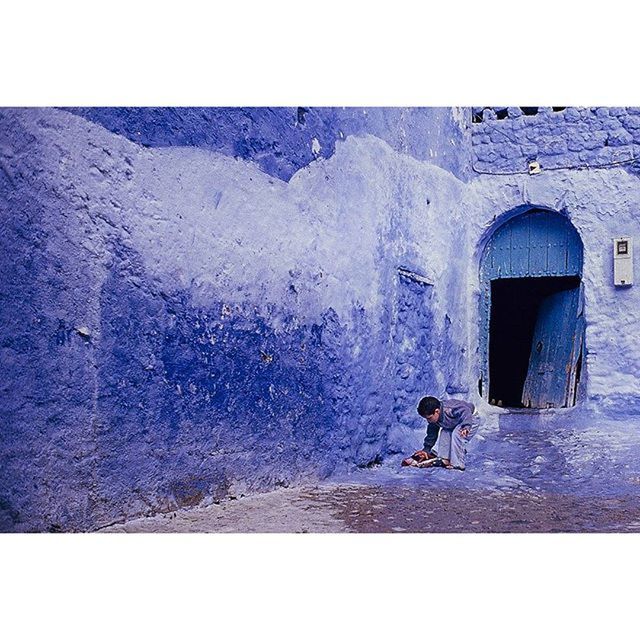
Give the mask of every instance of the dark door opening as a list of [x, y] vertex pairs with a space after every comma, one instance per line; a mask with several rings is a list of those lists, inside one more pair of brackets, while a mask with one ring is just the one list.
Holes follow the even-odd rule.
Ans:
[[577, 385], [580, 373], [582, 340], [576, 348], [579, 325], [576, 321], [580, 282], [580, 278], [575, 276], [557, 276], [528, 278], [504, 278], [491, 281], [491, 309], [489, 335], [489, 402], [506, 407], [523, 408], [523, 391], [527, 407], [566, 406], [575, 402], [575, 388], [569, 390], [568, 385]]

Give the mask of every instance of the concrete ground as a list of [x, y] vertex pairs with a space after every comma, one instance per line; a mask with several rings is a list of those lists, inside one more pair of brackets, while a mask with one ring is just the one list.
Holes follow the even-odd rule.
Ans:
[[502, 482], [490, 488], [473, 482], [473, 474], [437, 469], [396, 468], [386, 464], [376, 468], [359, 471], [340, 481], [286, 489], [224, 501], [218, 504], [136, 519], [101, 529], [105, 532], [210, 532], [233, 533], [277, 532], [282, 533], [340, 533], [349, 532], [372, 533], [407, 532], [640, 532], [640, 499], [639, 495], [573, 495], [544, 490], [532, 490], [513, 479], [503, 478]]
[[636, 498], [581, 498], [552, 494], [538, 495], [516, 490], [486, 492], [399, 486], [395, 487], [360, 484], [324, 484], [293, 489], [284, 489], [209, 506], [128, 521], [100, 530], [106, 532], [147, 533], [151, 532], [290, 533], [339, 533], [350, 532], [373, 533], [405, 532], [640, 532], [640, 501]]
[[115, 524], [100, 530], [106, 532], [300, 532], [304, 533], [355, 532], [640, 532], [640, 475], [635, 461], [640, 459], [639, 425], [626, 421], [578, 420], [564, 413], [542, 419], [523, 414], [505, 414], [491, 427], [487, 425], [469, 448], [466, 472], [435, 468], [421, 469], [400, 467], [401, 455], [388, 457], [383, 464], [332, 477], [331, 481], [228, 500], [204, 507], [196, 507]]

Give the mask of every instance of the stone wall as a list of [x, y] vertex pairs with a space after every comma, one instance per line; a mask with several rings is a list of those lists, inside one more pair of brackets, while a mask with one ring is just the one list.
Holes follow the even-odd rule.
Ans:
[[604, 168], [615, 165], [620, 165], [637, 172], [640, 165], [635, 162], [640, 156], [640, 108], [611, 108], [601, 107], [587, 108], [569, 107], [556, 111], [549, 107], [540, 107], [535, 114], [526, 115], [520, 107], [473, 109], [475, 122], [471, 123], [473, 167], [477, 173], [500, 174], [527, 173], [529, 161], [539, 161], [542, 170]]

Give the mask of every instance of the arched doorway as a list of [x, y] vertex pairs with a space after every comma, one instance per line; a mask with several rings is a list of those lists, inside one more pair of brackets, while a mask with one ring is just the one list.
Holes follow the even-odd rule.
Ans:
[[481, 296], [480, 324], [481, 377], [479, 383], [480, 393], [488, 401], [499, 406], [540, 408], [566, 407], [575, 405], [582, 368], [585, 325], [582, 280], [583, 246], [579, 235], [567, 217], [549, 210], [533, 208], [512, 218], [494, 231], [483, 251], [480, 264]]

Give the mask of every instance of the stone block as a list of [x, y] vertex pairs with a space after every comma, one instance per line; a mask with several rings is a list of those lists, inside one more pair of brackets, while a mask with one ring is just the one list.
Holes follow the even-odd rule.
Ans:
[[612, 117], [620, 117], [626, 115], [627, 113], [626, 109], [622, 107], [611, 107], [613, 108], [609, 108], [609, 115]]
[[593, 152], [592, 161], [592, 166], [603, 167], [608, 166], [612, 164], [626, 161], [631, 159], [632, 155], [631, 148], [617, 147], [604, 147]]
[[605, 149], [608, 153], [608, 157], [610, 162], [626, 162], [634, 158], [633, 145], [627, 145], [619, 147], [605, 147]]
[[567, 144], [564, 139], [556, 138], [549, 138], [544, 140], [538, 145], [539, 153], [543, 155], [556, 155], [563, 154], [567, 152]]
[[538, 145], [531, 143], [521, 145], [521, 152], [524, 158], [528, 160], [537, 158], [538, 152]]
[[536, 140], [537, 138], [534, 133], [530, 128], [525, 128], [515, 131], [511, 132], [510, 136], [515, 143], [522, 145]]
[[563, 154], [545, 156], [543, 160], [543, 167], [546, 169], [556, 169], [567, 168], [580, 164], [572, 154], [568, 154]]
[[620, 119], [623, 125], [627, 130], [635, 131], [640, 128], [640, 115], [628, 115]]
[[585, 147], [584, 140], [580, 135], [574, 135], [568, 138], [566, 143], [568, 151], [574, 152], [578, 152], [582, 151]]
[[595, 161], [596, 153], [592, 150], [584, 150], [578, 153], [578, 160], [581, 165], [592, 165]]
[[567, 128], [564, 122], [560, 122], [562, 123], [555, 124], [547, 128], [546, 131], [548, 135], [556, 137], [563, 137], [565, 134]]
[[520, 107], [508, 107], [508, 117], [512, 119], [520, 118], [523, 115]]
[[597, 168], [606, 166], [617, 161], [614, 152], [616, 150], [606, 147], [601, 148], [583, 150], [579, 155], [580, 162], [585, 164], [592, 168]]
[[488, 147], [489, 145], [480, 144], [478, 145], [474, 145], [472, 148], [472, 152], [475, 157], [479, 159], [484, 158], [488, 152]]
[[477, 158], [478, 159], [485, 162], [494, 162], [497, 156], [492, 145], [483, 145], [477, 148], [474, 148], [474, 152]]
[[603, 125], [603, 130], [610, 132], [615, 131], [622, 126], [620, 122], [617, 118], [610, 117], [602, 123]]
[[568, 107], [564, 112], [564, 118], [566, 122], [577, 122], [581, 120], [581, 116], [580, 112], [577, 108], [573, 107]]
[[505, 159], [513, 159], [522, 157], [520, 148], [511, 144], [502, 144], [497, 151], [500, 156]]
[[584, 136], [584, 148], [588, 150], [596, 149], [602, 147], [603, 147], [608, 135], [605, 131], [595, 131], [589, 136]]
[[607, 142], [609, 146], [614, 147], [618, 147], [631, 144], [634, 138], [632, 134], [627, 131], [622, 127], [618, 127], [617, 129], [613, 131], [608, 134]]

